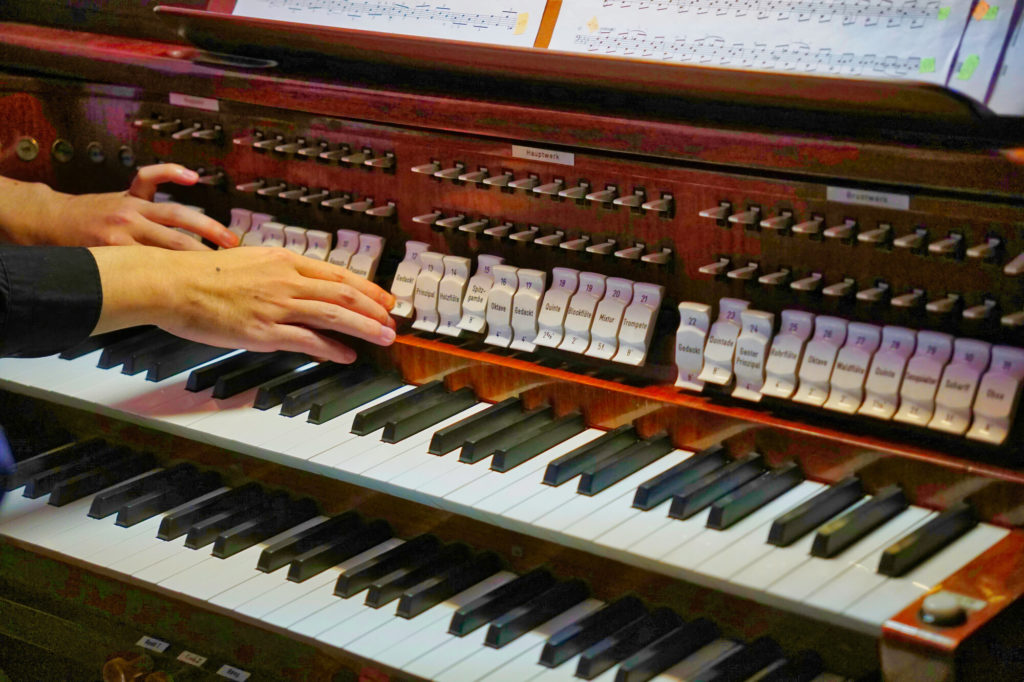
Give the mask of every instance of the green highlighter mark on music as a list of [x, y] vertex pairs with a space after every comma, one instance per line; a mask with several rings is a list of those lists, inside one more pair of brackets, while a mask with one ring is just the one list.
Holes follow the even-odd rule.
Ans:
[[957, 74], [957, 79], [962, 80], [969, 80], [976, 70], [980, 63], [979, 55], [973, 54], [967, 56], [964, 60]]

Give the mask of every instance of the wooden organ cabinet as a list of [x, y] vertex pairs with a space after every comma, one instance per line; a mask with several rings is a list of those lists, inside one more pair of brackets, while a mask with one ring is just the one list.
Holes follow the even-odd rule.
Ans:
[[[10, 486], [39, 486], [36, 497], [11, 493], [0, 511], [0, 627], [7, 670], [68, 670], [24, 679], [93, 679], [104, 662], [106, 679], [542, 679], [606, 679], [1011, 680], [1022, 676], [1021, 597], [1024, 587], [1024, 487], [1017, 402], [1024, 374], [1024, 137], [1019, 119], [988, 116], [939, 88], [745, 73], [250, 20], [223, 13], [224, 2], [140, 11], [141, 3], [14, 3], [0, 10], [0, 173], [79, 193], [124, 189], [139, 165], [171, 160], [200, 171], [199, 185], [167, 188], [168, 199], [203, 209], [253, 243], [279, 245], [349, 265], [397, 294], [400, 337], [391, 349], [363, 348], [358, 368], [308, 367], [309, 358], [229, 356], [145, 331], [109, 336], [62, 358], [0, 360], [3, 421], [24, 464]], [[99, 489], [150, 476], [179, 482], [124, 505]], [[527, 595], [503, 611], [485, 609], [487, 580]], [[248, 494], [259, 513], [229, 525], [210, 518]], [[374, 549], [406, 548], [406, 564], [373, 564]], [[459, 638], [451, 615], [479, 626]], [[124, 466], [91, 469], [75, 457]]]

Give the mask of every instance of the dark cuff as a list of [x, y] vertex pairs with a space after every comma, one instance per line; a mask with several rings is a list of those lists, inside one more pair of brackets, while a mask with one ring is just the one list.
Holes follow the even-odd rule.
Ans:
[[76, 247], [46, 247], [2, 246], [0, 250], [0, 356], [44, 356], [69, 348], [89, 336], [97, 323], [102, 305], [102, 292], [98, 268], [92, 255], [87, 249]]

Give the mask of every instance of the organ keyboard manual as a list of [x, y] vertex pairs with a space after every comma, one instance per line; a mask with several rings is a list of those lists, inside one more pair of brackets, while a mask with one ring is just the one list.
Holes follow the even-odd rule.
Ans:
[[346, 367], [291, 353], [256, 353], [192, 343], [150, 327], [96, 336], [56, 357], [0, 359], [0, 416], [16, 465], [0, 509], [0, 671], [14, 680], [660, 680], [1010, 680], [1023, 678], [1024, 470], [1020, 397], [1024, 373], [1024, 93], [1021, 3], [983, 1], [511, 0], [507, 2], [198, 0], [173, 5], [124, 1], [15, 0], [0, 5], [0, 174], [76, 193], [123, 190], [141, 165], [174, 161], [199, 172], [200, 182], [155, 197], [205, 211], [251, 245], [274, 246], [347, 267], [394, 293], [398, 338], [391, 348], [360, 347], [360, 361]]

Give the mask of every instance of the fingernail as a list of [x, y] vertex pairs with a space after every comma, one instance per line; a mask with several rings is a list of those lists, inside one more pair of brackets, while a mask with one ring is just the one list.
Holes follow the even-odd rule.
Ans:
[[390, 345], [395, 341], [396, 337], [396, 331], [386, 326], [383, 326], [379, 335], [379, 339], [383, 345]]
[[397, 302], [395, 297], [390, 294], [386, 294], [385, 302], [385, 306], [387, 310], [392, 310]]
[[239, 236], [232, 232], [228, 231], [222, 236], [222, 245], [226, 247], [232, 247], [236, 246], [239, 242]]
[[179, 175], [186, 180], [198, 180], [198, 174], [194, 171], [187, 169], [183, 169], [179, 171]]

